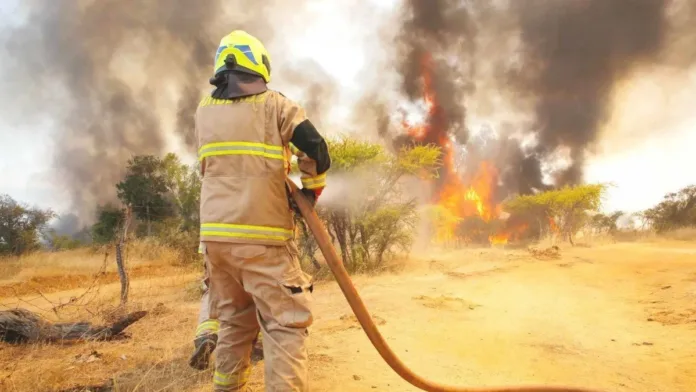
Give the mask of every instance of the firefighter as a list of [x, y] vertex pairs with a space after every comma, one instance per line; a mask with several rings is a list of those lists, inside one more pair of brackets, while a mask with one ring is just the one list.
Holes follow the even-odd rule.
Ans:
[[[210, 358], [217, 344], [217, 335], [219, 328], [219, 320], [211, 319], [209, 305], [209, 284], [208, 269], [205, 265], [204, 276], [202, 283], [203, 296], [202, 294], [199, 310], [198, 324], [195, 332], [194, 345], [194, 351], [189, 360], [189, 365], [193, 368], [199, 370], [206, 370], [209, 366]], [[263, 359], [262, 351], [257, 349], [258, 334], [252, 344], [254, 352], [251, 358]], [[199, 254], [203, 254], [202, 245], [199, 248]]]
[[266, 391], [308, 391], [306, 338], [312, 321], [313, 279], [300, 268], [294, 237], [293, 207], [286, 182], [290, 171], [291, 143], [298, 151], [298, 165], [301, 172], [302, 192], [314, 204], [322, 193], [330, 163], [327, 144], [298, 104], [267, 87], [271, 74], [270, 56], [259, 39], [237, 29], [222, 39], [215, 57], [214, 76], [209, 80], [215, 89], [199, 103], [195, 119], [202, 178], [201, 201], [201, 239], [210, 281], [210, 319], [219, 321], [215, 362], [214, 384], [216, 392], [244, 390], [250, 370], [250, 354], [252, 343], [261, 328], [265, 366]]

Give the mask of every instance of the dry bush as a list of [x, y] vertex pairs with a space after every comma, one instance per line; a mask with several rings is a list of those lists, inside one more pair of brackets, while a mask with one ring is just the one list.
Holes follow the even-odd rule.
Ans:
[[664, 232], [659, 234], [659, 237], [670, 240], [683, 241], [696, 241], [696, 227], [687, 227], [678, 229]]

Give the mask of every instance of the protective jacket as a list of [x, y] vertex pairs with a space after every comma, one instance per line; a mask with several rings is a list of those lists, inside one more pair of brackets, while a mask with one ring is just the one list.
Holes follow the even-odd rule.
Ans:
[[303, 188], [313, 190], [318, 197], [324, 188], [330, 161], [327, 144], [308, 119], [303, 108], [276, 91], [269, 90], [259, 94], [231, 99], [220, 99], [209, 96], [203, 99], [198, 106], [195, 119], [202, 178], [200, 209], [201, 228], [200, 233], [201, 241], [244, 243], [255, 243], [267, 245], [282, 245], [294, 236], [294, 222], [289, 201], [289, 195], [285, 181], [290, 170], [293, 151], [298, 158]]

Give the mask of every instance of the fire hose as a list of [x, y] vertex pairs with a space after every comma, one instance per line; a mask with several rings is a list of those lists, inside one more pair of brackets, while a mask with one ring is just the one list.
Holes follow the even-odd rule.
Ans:
[[386, 341], [379, 331], [349, 276], [343, 264], [341, 259], [338, 255], [324, 226], [310, 202], [293, 181], [288, 179], [287, 182], [294, 200], [299, 210], [315, 239], [327, 263], [352, 310], [364, 331], [374, 347], [389, 366], [403, 379], [421, 390], [432, 392], [593, 392], [587, 389], [564, 387], [534, 386], [514, 387], [485, 387], [481, 388], [450, 386], [444, 385], [430, 381], [416, 374], [401, 361], [388, 345]]

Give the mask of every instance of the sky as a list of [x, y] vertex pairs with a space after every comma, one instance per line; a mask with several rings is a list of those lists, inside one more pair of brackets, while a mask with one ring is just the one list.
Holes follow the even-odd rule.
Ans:
[[[586, 182], [608, 182], [613, 184], [605, 201], [604, 210], [638, 211], [652, 206], [661, 200], [664, 194], [696, 183], [696, 112], [693, 105], [696, 100], [696, 68], [689, 72], [676, 74], [664, 69], [647, 69], [633, 75], [616, 93], [613, 112], [603, 131], [603, 135], [586, 167]], [[337, 123], [347, 121], [351, 105], [361, 89], [358, 71], [367, 62], [365, 45], [373, 45], [369, 30], [353, 28], [354, 21], [346, 19], [339, 3], [327, 2], [313, 2], [308, 10], [322, 16], [292, 37], [293, 54], [297, 59], [310, 58], [319, 63], [342, 87], [331, 114], [331, 121]], [[50, 119], [24, 126], [10, 125], [0, 118], [0, 193], [6, 193], [17, 200], [63, 212], [69, 208], [67, 193], [51, 182], [51, 137], [53, 130]], [[364, 23], [376, 22], [390, 11], [395, 1], [376, 1], [374, 12], [366, 13]], [[3, 0], [0, 4], [0, 24], [19, 23], [12, 10], [18, 0]], [[469, 113], [471, 124], [486, 120], [476, 117], [476, 113]], [[275, 80], [274, 85], [283, 87], [283, 80]]]

